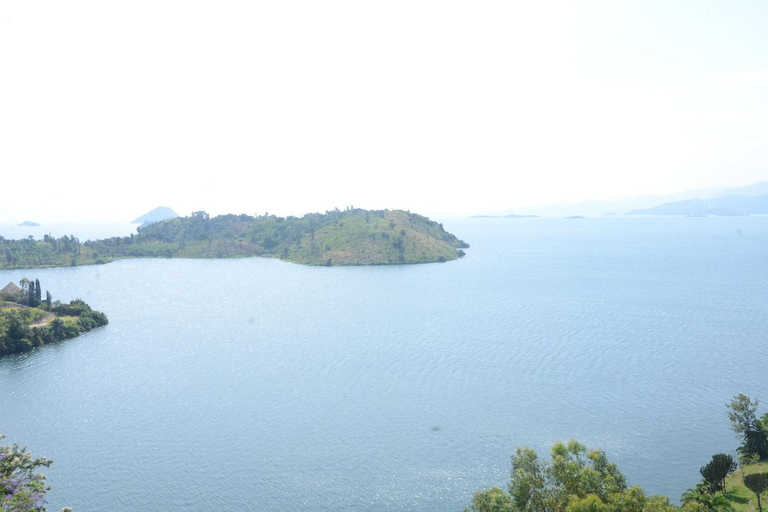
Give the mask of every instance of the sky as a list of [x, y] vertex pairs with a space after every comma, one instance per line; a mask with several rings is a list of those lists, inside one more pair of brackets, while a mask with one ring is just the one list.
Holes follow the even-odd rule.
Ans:
[[0, 220], [130, 220], [160, 204], [180, 212], [298, 214], [347, 207], [408, 209], [435, 217], [494, 212], [545, 203], [668, 193], [690, 189], [748, 185], [768, 178], [768, 1], [480, 1], [205, 1], [0, 1]]

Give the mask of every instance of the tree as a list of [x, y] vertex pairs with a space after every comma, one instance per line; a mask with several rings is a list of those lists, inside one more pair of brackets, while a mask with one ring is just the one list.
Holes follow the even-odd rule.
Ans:
[[48, 291], [46, 291], [46, 305], [47, 305], [46, 309], [50, 310], [52, 302], [52, 296], [50, 292]]
[[65, 323], [59, 318], [55, 318], [50, 324], [48, 328], [55, 341], [60, 341], [67, 338], [67, 332]]
[[[0, 446], [0, 510], [19, 512], [45, 512], [45, 494], [50, 488], [46, 484], [44, 475], [36, 471], [40, 468], [50, 466], [52, 461], [43, 457], [33, 458], [31, 453], [27, 451], [26, 447], [22, 448], [16, 444]], [[70, 508], [65, 508], [60, 512], [71, 512]], [[5, 437], [1, 434], [0, 441]]]
[[471, 507], [465, 510], [465, 512], [516, 512], [514, 502], [510, 496], [497, 486], [493, 488], [477, 492], [474, 496], [472, 502]]
[[739, 394], [734, 397], [729, 404], [725, 404], [728, 410], [728, 417], [731, 423], [731, 427], [738, 438], [743, 437], [747, 431], [751, 429], [756, 419], [756, 412], [759, 402], [757, 399], [753, 401], [747, 396], [743, 394]]
[[706, 465], [700, 468], [700, 472], [705, 481], [709, 483], [714, 491], [721, 491], [725, 496], [725, 482], [728, 475], [737, 469], [737, 464], [733, 457], [729, 455], [720, 453], [713, 456], [711, 461]]
[[768, 426], [756, 417], [756, 411], [759, 403], [757, 399], [753, 401], [746, 395], [740, 394], [732, 399], [731, 403], [726, 406], [728, 410], [728, 416], [733, 430], [737, 437], [743, 439], [743, 443], [738, 449], [741, 456], [747, 458], [753, 455], [761, 459], [768, 458]]
[[550, 499], [546, 479], [546, 466], [539, 461], [537, 453], [533, 449], [526, 447], [522, 448], [518, 447], [512, 458], [511, 482], [509, 488], [509, 492], [520, 510], [547, 510], [547, 503]]
[[35, 284], [36, 302], [38, 306], [40, 304], [42, 299], [42, 295], [40, 283], [38, 279], [35, 279]]
[[655, 496], [647, 497], [640, 487], [627, 487], [626, 479], [614, 463], [609, 462], [604, 451], [597, 449], [589, 450], [582, 443], [572, 440], [567, 443], [558, 442], [551, 449], [551, 463], [540, 460], [535, 451], [529, 448], [518, 448], [512, 458], [512, 470], [509, 494], [518, 511], [527, 512], [663, 512], [677, 510], [667, 498]]
[[33, 308], [36, 304], [36, 293], [35, 284], [34, 280], [29, 282], [28, 294], [27, 305]]
[[686, 491], [681, 497], [681, 501], [684, 505], [684, 510], [702, 510], [714, 512], [731, 512], [733, 509], [728, 500], [723, 496], [715, 493], [711, 485], [705, 481], [702, 481], [693, 488]]
[[755, 474], [746, 475], [743, 480], [746, 487], [756, 494], [758, 502], [759, 511], [762, 512], [761, 497], [760, 495], [768, 489], [768, 473], [753, 473]]
[[764, 459], [768, 458], [768, 426], [763, 421], [755, 420], [751, 429], [744, 434], [744, 443], [737, 449], [741, 455], [748, 457], [752, 455], [759, 459]]

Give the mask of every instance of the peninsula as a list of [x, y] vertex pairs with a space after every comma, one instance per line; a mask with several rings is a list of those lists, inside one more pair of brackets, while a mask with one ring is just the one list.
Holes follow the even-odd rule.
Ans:
[[441, 262], [458, 259], [469, 245], [445, 230], [441, 224], [417, 214], [399, 210], [364, 210], [351, 208], [295, 217], [233, 215], [209, 216], [206, 212], [198, 211], [187, 217], [172, 218], [141, 227], [135, 235], [83, 242], [74, 236], [55, 238], [47, 235], [42, 239], [5, 240], [0, 237], [0, 268], [32, 268], [100, 264], [123, 258], [225, 258], [259, 256], [278, 258], [299, 264], [332, 266], [341, 265], [381, 265]]
[[42, 291], [39, 280], [31, 280], [21, 279], [20, 286], [10, 283], [0, 291], [0, 356], [26, 352], [38, 346], [76, 337], [97, 327], [106, 325], [108, 321], [105, 314], [91, 309], [89, 305], [80, 299], [71, 301], [67, 304], [52, 300], [51, 294], [46, 291], [46, 298], [42, 299]]

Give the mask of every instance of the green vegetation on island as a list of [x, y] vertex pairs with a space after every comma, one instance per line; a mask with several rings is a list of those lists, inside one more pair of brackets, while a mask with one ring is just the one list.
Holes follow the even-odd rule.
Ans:
[[0, 237], [0, 268], [30, 268], [100, 264], [123, 258], [174, 258], [222, 258], [260, 256], [278, 258], [292, 262], [311, 265], [378, 265], [444, 262], [463, 256], [468, 245], [443, 229], [442, 225], [418, 214], [397, 210], [382, 210], [370, 211], [351, 208], [342, 211], [337, 210], [295, 217], [224, 215], [213, 217], [202, 211], [194, 212], [191, 216], [169, 219], [142, 227], [136, 235], [83, 242], [73, 235], [56, 238], [46, 235], [41, 239], [6, 240]]
[[536, 451], [528, 447], [518, 448], [511, 459], [512, 466], [510, 483], [507, 490], [496, 487], [477, 492], [466, 512], [743, 512], [762, 511], [768, 489], [768, 412], [760, 420], [757, 416], [758, 402], [740, 393], [726, 406], [732, 429], [742, 443], [737, 450], [738, 462], [729, 454], [715, 454], [709, 462], [699, 470], [703, 480], [681, 495], [681, 506], [675, 506], [666, 496], [649, 496], [639, 487], [629, 487], [626, 479], [615, 464], [608, 461], [604, 451], [597, 449], [591, 450], [574, 440], [567, 443], [558, 442], [552, 447], [549, 461], [541, 460]]
[[0, 356], [26, 352], [39, 346], [76, 337], [93, 329], [108, 324], [106, 314], [91, 309], [84, 301], [77, 299], [66, 304], [53, 300], [50, 292], [46, 292], [46, 298], [42, 300], [42, 290], [39, 280], [30, 281], [25, 278], [21, 280], [20, 287], [10, 283], [0, 291]]

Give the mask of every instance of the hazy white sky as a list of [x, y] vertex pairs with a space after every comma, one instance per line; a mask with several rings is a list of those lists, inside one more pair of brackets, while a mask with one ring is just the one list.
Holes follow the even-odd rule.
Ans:
[[602, 2], [464, 1], [228, 1], [0, 1], [0, 221], [91, 218], [128, 220], [162, 204], [184, 214], [201, 208], [214, 213], [257, 213], [299, 214], [351, 205], [368, 208], [401, 208], [432, 215], [488, 212], [547, 202], [671, 192], [685, 189], [747, 184], [768, 179], [768, 1], [606, 1]]

